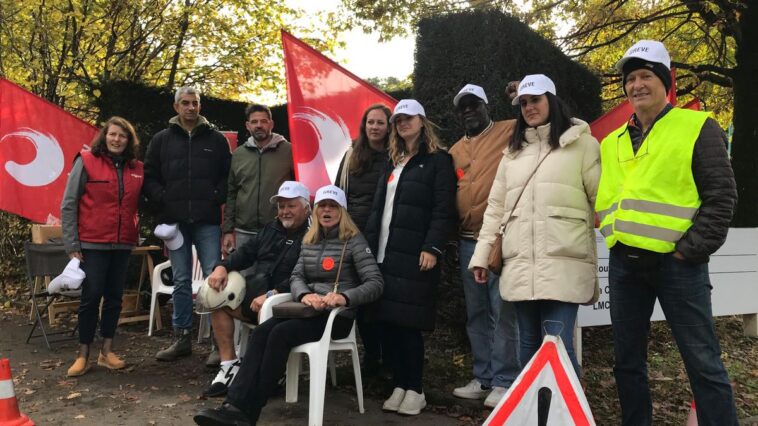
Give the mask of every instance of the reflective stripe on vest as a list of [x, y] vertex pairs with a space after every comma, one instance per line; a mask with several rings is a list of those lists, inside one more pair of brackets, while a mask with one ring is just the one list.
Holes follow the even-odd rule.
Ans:
[[701, 203], [691, 170], [693, 147], [709, 114], [674, 108], [657, 121], [636, 153], [632, 149], [632, 143], [626, 124], [606, 137], [601, 146], [602, 172], [596, 200], [596, 209], [600, 222], [600, 232], [606, 239], [606, 244], [610, 249], [618, 241], [630, 246], [663, 253], [674, 251], [676, 243], [690, 227]]
[[678, 241], [685, 232], [676, 231], [660, 227], [620, 220], [615, 220], [614, 227], [616, 232], [621, 232], [674, 243]]
[[697, 208], [684, 207], [652, 201], [640, 200], [625, 199], [621, 201], [621, 208], [625, 210], [634, 210], [639, 212], [643, 212], [675, 217], [689, 220], [693, 219], [698, 210]]

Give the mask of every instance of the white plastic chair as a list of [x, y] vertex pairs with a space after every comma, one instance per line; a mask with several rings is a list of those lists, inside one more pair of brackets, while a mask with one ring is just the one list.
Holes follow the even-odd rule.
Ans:
[[[347, 350], [351, 352], [359, 409], [360, 414], [364, 412], [362, 381], [355, 334], [355, 321], [347, 338], [336, 340], [331, 339], [332, 328], [336, 315], [346, 308], [340, 306], [330, 312], [324, 332], [320, 340], [300, 345], [292, 349], [287, 362], [286, 383], [286, 402], [291, 403], [297, 402], [300, 370], [301, 354], [307, 354], [310, 365], [309, 414], [308, 426], [321, 426], [323, 421], [326, 375], [327, 364], [329, 364], [333, 386], [336, 386], [336, 372], [333, 359], [330, 355], [330, 351], [343, 351]], [[272, 309], [274, 305], [291, 300], [291, 294], [285, 293], [268, 298], [261, 309], [260, 323], [272, 317]]]
[[249, 333], [256, 327], [256, 324], [246, 322], [235, 318], [234, 320], [235, 330], [234, 343], [235, 341], [236, 351], [238, 358], [243, 358], [246, 351], [248, 340]]
[[[163, 284], [160, 273], [171, 266], [170, 259], [164, 262], [155, 266], [151, 278], [151, 286], [152, 290], [149, 321], [148, 336], [152, 336], [153, 326], [155, 318], [158, 301], [158, 294], [167, 294], [172, 295], [174, 287]], [[204, 280], [202, 268], [197, 255], [196, 249], [193, 244], [192, 249], [192, 262], [193, 266], [191, 280], [192, 278], [192, 296], [194, 300]], [[209, 318], [209, 314], [201, 314], [198, 335], [198, 343], [203, 337], [208, 337], [210, 333]]]

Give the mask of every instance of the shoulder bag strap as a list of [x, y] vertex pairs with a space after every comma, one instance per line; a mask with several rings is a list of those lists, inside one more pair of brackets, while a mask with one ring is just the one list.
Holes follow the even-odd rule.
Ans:
[[289, 250], [294, 244], [294, 240], [290, 239], [285, 239], [285, 246], [282, 250], [272, 266], [269, 273], [273, 275], [274, 272], [281, 262], [286, 254]]
[[501, 223], [499, 230], [499, 234], [502, 234], [504, 232], [504, 228], [509, 221], [519, 202], [524, 192], [530, 181], [542, 163], [549, 155], [552, 151], [552, 148], [538, 163], [534, 169], [526, 180], [517, 198], [513, 208], [511, 210], [508, 217], [505, 221]]
[[348, 244], [349, 239], [345, 241], [343, 245], [342, 250], [340, 257], [339, 264], [334, 286], [333, 293], [337, 293], [339, 285], [339, 280], [343, 263], [345, 253], [347, 244]]

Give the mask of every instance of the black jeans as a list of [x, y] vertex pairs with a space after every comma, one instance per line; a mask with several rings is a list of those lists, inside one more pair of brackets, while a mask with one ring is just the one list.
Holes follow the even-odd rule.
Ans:
[[[253, 329], [241, 366], [229, 389], [226, 401], [248, 415], [253, 423], [257, 421], [261, 410], [275, 389], [278, 381], [284, 375], [290, 350], [299, 345], [319, 340], [323, 334], [329, 315], [322, 315], [318, 317], [306, 319], [283, 319], [271, 318]], [[338, 315], [333, 324], [332, 331], [332, 339], [341, 339], [348, 335], [353, 324], [352, 319]]]
[[391, 358], [393, 373], [393, 386], [406, 390], [412, 390], [418, 393], [422, 393], [423, 389], [422, 384], [423, 377], [424, 345], [423, 336], [421, 330], [386, 324], [384, 327], [384, 344], [389, 347], [388, 354]]
[[357, 326], [364, 348], [364, 367], [371, 363], [377, 363], [384, 360], [385, 365], [389, 360], [383, 350], [382, 344], [383, 334], [383, 328], [382, 324], [366, 319], [366, 313], [365, 309], [359, 309], [357, 319]]
[[92, 344], [97, 326], [101, 299], [104, 301], [100, 318], [100, 333], [103, 338], [114, 338], [121, 310], [123, 291], [130, 254], [130, 250], [98, 250], [82, 249], [84, 260], [81, 264], [81, 268], [86, 274], [82, 287], [81, 300], [78, 313], [79, 325], [79, 340], [81, 344]]
[[711, 288], [707, 264], [695, 264], [676, 259], [670, 254], [628, 252], [621, 246], [610, 251], [609, 274], [611, 314], [615, 354], [614, 370], [622, 412], [622, 425], [639, 426], [652, 425], [652, 403], [648, 383], [647, 354], [650, 319], [657, 298], [660, 304], [682, 357], [696, 404], [699, 425], [737, 425], [736, 409], [729, 378], [720, 357], [721, 353], [713, 322], [711, 306]]

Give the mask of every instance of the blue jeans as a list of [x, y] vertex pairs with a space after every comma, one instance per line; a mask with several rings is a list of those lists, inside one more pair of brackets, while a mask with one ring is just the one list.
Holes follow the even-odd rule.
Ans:
[[472, 272], [467, 269], [477, 241], [461, 239], [459, 243], [459, 260], [467, 313], [467, 333], [471, 344], [473, 359], [473, 375], [483, 386], [498, 386], [508, 388], [517, 377], [521, 369], [518, 350], [519, 334], [516, 318], [516, 313], [513, 304], [502, 299], [499, 290], [499, 276], [490, 273], [487, 284], [476, 283]]
[[552, 335], [560, 335], [577, 376], [581, 378], [581, 369], [575, 355], [573, 340], [573, 333], [579, 304], [550, 300], [536, 300], [534, 301], [523, 301], [514, 303], [517, 313], [521, 346], [520, 355], [524, 365], [528, 363], [539, 349], [546, 333]]
[[647, 365], [647, 352], [650, 321], [656, 298], [658, 299], [684, 362], [697, 407], [698, 425], [737, 425], [736, 410], [729, 378], [720, 357], [721, 351], [715, 332], [711, 306], [711, 288], [707, 264], [693, 264], [678, 260], [671, 254], [652, 254], [646, 259], [628, 257], [621, 250], [614, 247], [611, 251], [609, 262], [609, 274], [611, 313], [615, 355], [614, 373], [622, 410], [622, 421], [624, 425], [652, 425], [652, 405], [648, 382]]
[[173, 315], [172, 320], [174, 328], [187, 329], [192, 329], [192, 312], [193, 308], [192, 285], [192, 271], [193, 267], [192, 256], [192, 245], [195, 245], [204, 276], [208, 276], [212, 271], [214, 264], [220, 260], [220, 227], [216, 225], [193, 223], [179, 223], [179, 230], [183, 233], [184, 243], [179, 249], [168, 251], [172, 267], [174, 288], [173, 295]]

